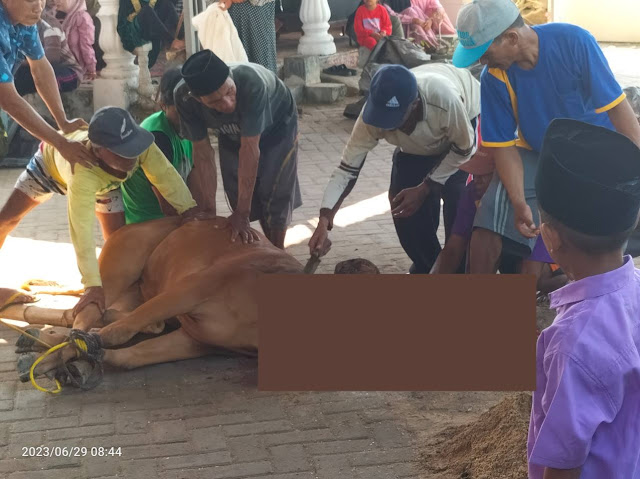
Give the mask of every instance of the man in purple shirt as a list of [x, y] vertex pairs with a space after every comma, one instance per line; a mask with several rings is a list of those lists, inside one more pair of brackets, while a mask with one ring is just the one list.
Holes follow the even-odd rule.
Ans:
[[541, 233], [551, 256], [565, 272], [572, 282], [550, 295], [551, 305], [558, 313], [554, 323], [540, 335], [537, 345], [537, 388], [534, 392], [528, 442], [529, 478], [534, 479], [640, 479], [640, 270], [636, 269], [630, 256], [623, 256], [625, 245], [638, 222], [640, 207], [640, 150], [630, 139], [608, 129], [573, 120], [559, 119], [552, 122], [545, 135], [535, 184], [541, 219]]

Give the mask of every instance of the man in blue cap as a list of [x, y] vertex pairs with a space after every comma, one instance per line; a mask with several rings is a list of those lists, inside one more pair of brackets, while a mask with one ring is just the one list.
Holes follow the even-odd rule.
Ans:
[[311, 253], [326, 254], [330, 246], [328, 235], [333, 226], [333, 219], [343, 201], [354, 187], [367, 155], [382, 139], [398, 147], [394, 153], [389, 195], [395, 227], [402, 246], [413, 262], [410, 273], [428, 274], [441, 249], [437, 233], [440, 215], [440, 201], [444, 199], [445, 234], [447, 238], [454, 220], [458, 201], [468, 175], [457, 168], [472, 156], [476, 149], [476, 126], [480, 108], [480, 86], [468, 70], [462, 70], [446, 64], [429, 64], [410, 70], [400, 65], [388, 65], [381, 68], [372, 79], [369, 96], [343, 153], [342, 161], [331, 177], [322, 201], [319, 224], [309, 243]]
[[530, 27], [525, 24], [516, 5], [510, 0], [475, 0], [460, 11], [457, 26], [460, 42], [453, 58], [454, 65], [465, 68], [479, 61], [486, 66], [481, 76], [482, 102], [482, 140], [484, 146], [496, 148], [495, 157], [497, 173], [487, 191], [477, 212], [471, 244], [470, 273], [495, 273], [501, 253], [507, 252], [525, 257], [529, 255], [538, 235], [538, 216], [534, 181], [544, 132], [554, 118], [570, 118], [619, 131], [640, 146], [640, 127], [596, 40], [589, 32], [575, 25], [556, 23]]

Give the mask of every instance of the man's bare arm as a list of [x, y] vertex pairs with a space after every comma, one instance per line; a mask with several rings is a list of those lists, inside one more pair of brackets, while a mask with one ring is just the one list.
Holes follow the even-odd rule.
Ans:
[[241, 214], [249, 215], [251, 210], [251, 203], [255, 186], [260, 155], [260, 150], [259, 145], [260, 135], [252, 137], [242, 137], [239, 153], [238, 180], [238, 202], [236, 210]]
[[68, 123], [62, 102], [54, 70], [45, 56], [37, 60], [28, 59], [28, 61], [36, 88], [38, 93], [46, 105], [56, 121], [60, 129], [64, 131]]
[[217, 172], [215, 162], [215, 152], [208, 137], [199, 141], [193, 142], [194, 171], [191, 175], [190, 182], [191, 192], [199, 207], [206, 211], [215, 213], [216, 211]]
[[608, 112], [610, 120], [617, 131], [631, 139], [640, 148], [640, 125], [632, 108], [628, 101], [626, 99]]

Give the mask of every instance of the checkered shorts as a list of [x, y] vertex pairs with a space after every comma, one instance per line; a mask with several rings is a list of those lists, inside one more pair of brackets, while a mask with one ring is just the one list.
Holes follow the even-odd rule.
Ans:
[[[65, 186], [55, 181], [48, 172], [44, 164], [40, 149], [39, 148], [28, 164], [25, 170], [20, 176], [15, 184], [15, 188], [23, 193], [36, 202], [42, 203], [48, 200], [55, 194], [66, 195], [67, 191]], [[114, 213], [124, 213], [124, 209], [120, 187], [103, 194], [96, 195], [96, 212], [105, 214]]]

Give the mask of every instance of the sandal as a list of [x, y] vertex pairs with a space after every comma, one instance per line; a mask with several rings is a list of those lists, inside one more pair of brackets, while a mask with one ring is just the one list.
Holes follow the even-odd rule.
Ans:
[[356, 70], [351, 69], [347, 68], [345, 64], [335, 65], [330, 67], [323, 70], [324, 73], [329, 75], [344, 76], [354, 76], [357, 74]]

